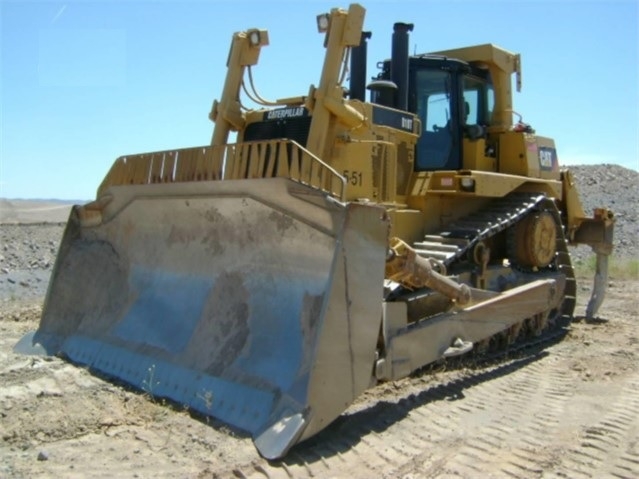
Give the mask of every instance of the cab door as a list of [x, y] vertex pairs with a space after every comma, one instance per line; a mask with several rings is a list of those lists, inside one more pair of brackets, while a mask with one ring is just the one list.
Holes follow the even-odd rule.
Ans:
[[443, 60], [431, 60], [421, 59], [413, 64], [410, 78], [412, 82], [409, 97], [409, 108], [420, 117], [422, 128], [422, 132], [417, 144], [415, 171], [452, 170], [461, 169], [460, 128], [460, 117], [458, 109], [459, 86], [456, 73], [445, 67]]

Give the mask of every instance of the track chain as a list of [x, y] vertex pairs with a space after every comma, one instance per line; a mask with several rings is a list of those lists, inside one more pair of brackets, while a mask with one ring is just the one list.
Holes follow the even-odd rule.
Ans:
[[524, 193], [512, 193], [504, 197], [495, 199], [488, 207], [481, 209], [451, 223], [446, 230], [441, 232], [437, 235], [426, 235], [423, 242], [417, 242], [413, 245], [416, 251], [420, 256], [433, 258], [439, 260], [447, 267], [460, 259], [478, 243], [502, 231], [515, 224], [545, 201], [549, 201], [545, 195]]
[[[496, 199], [486, 207], [470, 214], [448, 225], [447, 229], [436, 235], [426, 235], [424, 241], [413, 244], [417, 253], [426, 258], [433, 258], [444, 264], [447, 269], [462, 259], [477, 244], [513, 226], [529, 214], [544, 211], [551, 214], [557, 226], [556, 251], [554, 262], [546, 268], [534, 272], [542, 277], [547, 272], [561, 272], [566, 278], [563, 301], [559, 308], [548, 312], [541, 328], [521, 328], [521, 332], [516, 332], [516, 339], [508, 338], [509, 330], [493, 336], [490, 348], [472, 356], [473, 364], [496, 361], [532, 347], [537, 347], [556, 340], [564, 335], [574, 311], [576, 300], [576, 283], [574, 270], [572, 265], [560, 213], [553, 199], [537, 193], [512, 193], [504, 197]], [[446, 361], [447, 367], [468, 366], [468, 356]], [[533, 272], [511, 263], [511, 267], [529, 274]], [[528, 317], [524, 322], [535, 320]]]
[[[514, 225], [528, 215], [536, 211], [546, 211], [552, 214], [557, 226], [556, 253], [554, 264], [549, 267], [552, 271], [558, 271], [564, 274], [566, 278], [565, 298], [560, 314], [569, 316], [573, 315], [576, 299], [576, 289], [575, 274], [572, 265], [560, 213], [554, 201], [542, 194], [518, 193], [512, 193], [502, 198], [497, 198], [487, 207], [477, 211], [448, 225], [447, 230], [441, 232], [437, 235], [426, 235], [424, 242], [417, 242], [413, 245], [419, 255], [426, 258], [432, 258], [441, 262], [448, 268], [461, 259], [478, 243], [487, 239], [501, 232]], [[543, 275], [543, 269], [538, 272]]]

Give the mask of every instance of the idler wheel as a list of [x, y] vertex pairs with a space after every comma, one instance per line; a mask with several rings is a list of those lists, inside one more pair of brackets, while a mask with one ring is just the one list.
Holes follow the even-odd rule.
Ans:
[[543, 268], [549, 265], [554, 259], [556, 252], [556, 245], [557, 233], [556, 224], [552, 215], [547, 212], [539, 212], [528, 216], [519, 222], [515, 227], [515, 249], [515, 260], [519, 265], [527, 267]]

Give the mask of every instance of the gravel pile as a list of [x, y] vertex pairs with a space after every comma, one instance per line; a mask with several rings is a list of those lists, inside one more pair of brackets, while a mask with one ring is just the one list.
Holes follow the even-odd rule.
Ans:
[[[0, 224], [0, 300], [31, 299], [44, 295], [64, 229], [64, 223], [31, 223], [27, 224]], [[639, 259], [639, 172], [616, 165], [584, 165], [570, 167], [578, 184], [585, 213], [590, 216], [594, 207], [607, 207], [614, 211], [617, 219], [615, 227], [615, 256], [618, 261], [631, 258]], [[583, 262], [593, 254], [587, 245], [570, 249], [575, 263]]]
[[[603, 164], [605, 165], [578, 165], [569, 167], [577, 182], [585, 214], [590, 217], [595, 207], [606, 207], [612, 210], [615, 214], [616, 219], [614, 235], [615, 257], [620, 258], [639, 258], [639, 172], [616, 165]], [[590, 255], [590, 247], [580, 247], [573, 251], [573, 258], [582, 259], [585, 254]]]

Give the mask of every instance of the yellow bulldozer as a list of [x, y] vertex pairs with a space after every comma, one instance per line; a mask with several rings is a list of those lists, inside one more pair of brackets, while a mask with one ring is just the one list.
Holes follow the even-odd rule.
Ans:
[[[52, 274], [39, 329], [21, 340], [16, 350], [55, 354], [249, 432], [260, 454], [269, 459], [282, 458], [292, 446], [324, 429], [368, 387], [402, 378], [431, 363], [564, 327], [573, 314], [577, 287], [567, 245], [589, 244], [597, 256], [597, 274], [586, 316], [595, 316], [604, 296], [614, 223], [613, 213], [604, 207], [585, 216], [572, 175], [559, 167], [554, 140], [540, 136], [513, 111], [511, 85], [521, 83], [521, 56], [489, 44], [409, 56], [408, 37], [413, 24], [395, 23], [391, 58], [379, 63], [380, 71], [367, 85], [366, 58], [370, 33], [363, 31], [365, 8], [355, 4], [317, 16], [317, 28], [324, 38], [325, 56], [319, 83], [300, 95], [269, 102], [256, 93], [252, 71], [269, 39], [266, 30], [251, 29], [233, 34], [222, 95], [209, 113], [215, 127], [210, 145], [118, 157], [99, 187], [95, 201], [73, 207]], [[250, 99], [259, 108], [247, 108], [242, 99]]]

